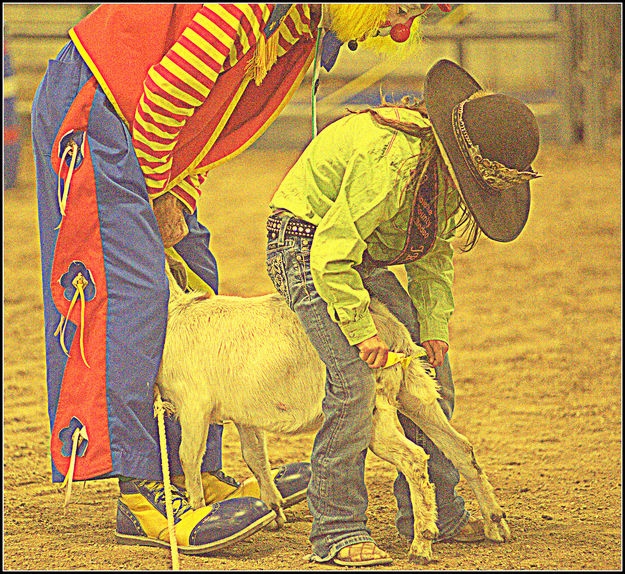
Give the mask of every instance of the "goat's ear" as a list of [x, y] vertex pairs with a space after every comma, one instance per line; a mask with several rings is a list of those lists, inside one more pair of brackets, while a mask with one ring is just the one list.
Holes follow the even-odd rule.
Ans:
[[184, 266], [181, 262], [166, 254], [166, 273], [169, 271], [176, 282], [180, 288], [186, 292], [188, 283], [187, 274], [186, 270]]

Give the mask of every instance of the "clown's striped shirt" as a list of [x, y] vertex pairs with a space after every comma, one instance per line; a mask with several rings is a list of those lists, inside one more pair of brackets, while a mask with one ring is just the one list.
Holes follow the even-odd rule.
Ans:
[[[172, 153], [185, 122], [208, 97], [220, 74], [236, 64], [250, 49], [254, 49], [270, 17], [274, 4], [204, 4], [178, 39], [161, 61], [150, 69], [143, 85], [143, 92], [134, 117], [132, 137], [138, 159], [145, 177], [150, 197], [155, 198], [169, 191], [178, 197], [193, 211], [200, 194], [200, 186], [204, 179], [204, 175], [191, 175], [173, 188], [168, 187], [172, 162]], [[304, 35], [311, 36], [311, 23], [308, 5], [300, 4], [291, 10], [278, 29], [278, 57], [282, 55]]]

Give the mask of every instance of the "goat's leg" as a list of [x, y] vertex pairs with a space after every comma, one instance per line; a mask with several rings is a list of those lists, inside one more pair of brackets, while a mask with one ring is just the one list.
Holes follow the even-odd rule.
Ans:
[[373, 437], [369, 448], [378, 456], [396, 466], [405, 476], [409, 486], [414, 518], [414, 536], [409, 553], [409, 559], [418, 563], [428, 563], [432, 557], [432, 541], [438, 534], [438, 529], [436, 525], [436, 506], [434, 488], [428, 479], [427, 463], [428, 457], [421, 447], [410, 441], [405, 437], [397, 416], [397, 410], [383, 397], [379, 395], [376, 398], [376, 407], [373, 417]]
[[285, 524], [286, 520], [282, 507], [283, 500], [272, 478], [270, 466], [267, 454], [265, 433], [260, 429], [239, 424], [236, 424], [240, 437], [242, 454], [245, 461], [258, 482], [260, 490], [260, 498], [271, 508], [276, 512], [275, 528], [280, 528]]
[[206, 446], [209, 429], [209, 419], [200, 409], [187, 408], [180, 411], [181, 441], [179, 452], [180, 461], [185, 478], [185, 485], [190, 503], [193, 508], [197, 509], [205, 506], [205, 501], [201, 476], [201, 465]]
[[492, 541], [502, 542], [510, 538], [510, 531], [506, 521], [504, 512], [499, 504], [486, 474], [477, 463], [472, 445], [466, 437], [456, 431], [451, 425], [437, 402], [425, 405], [410, 395], [403, 389], [398, 398], [401, 411], [418, 425], [425, 434], [438, 446], [466, 480], [476, 496], [484, 521], [485, 536]]

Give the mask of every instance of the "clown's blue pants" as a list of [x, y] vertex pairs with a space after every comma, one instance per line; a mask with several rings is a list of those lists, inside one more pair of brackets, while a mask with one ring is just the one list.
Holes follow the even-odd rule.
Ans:
[[[35, 97], [32, 112], [32, 134], [36, 167], [43, 284], [48, 403], [51, 432], [52, 479], [59, 483], [68, 472], [72, 447], [76, 451], [75, 480], [121, 476], [162, 481], [158, 430], [153, 411], [153, 389], [159, 368], [166, 329], [168, 293], [164, 249], [128, 129], [120, 118], [71, 42], [51, 62]], [[217, 293], [217, 265], [209, 249], [210, 235], [194, 215], [186, 215], [190, 234], [175, 246], [176, 251], [203, 281]], [[213, 425], [210, 431], [202, 471], [221, 469], [221, 426]], [[167, 419], [169, 461], [172, 474], [182, 474], [177, 451], [180, 443], [180, 426]]]

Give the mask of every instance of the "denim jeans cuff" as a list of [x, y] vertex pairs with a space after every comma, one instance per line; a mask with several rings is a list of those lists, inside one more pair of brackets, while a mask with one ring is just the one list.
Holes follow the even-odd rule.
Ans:
[[444, 526], [439, 528], [439, 534], [437, 538], [438, 541], [447, 539], [452, 538], [454, 534], [466, 525], [469, 521], [471, 515], [469, 511], [465, 510], [463, 515], [461, 516], [459, 520], [452, 523], [448, 523]]
[[316, 562], [321, 563], [330, 561], [335, 557], [342, 548], [355, 544], [367, 542], [373, 542], [373, 540], [369, 534], [362, 533], [360, 534], [353, 534], [331, 545], [329, 551], [326, 553], [319, 552], [314, 549], [309, 559], [310, 562]]

